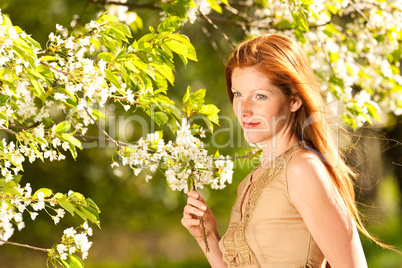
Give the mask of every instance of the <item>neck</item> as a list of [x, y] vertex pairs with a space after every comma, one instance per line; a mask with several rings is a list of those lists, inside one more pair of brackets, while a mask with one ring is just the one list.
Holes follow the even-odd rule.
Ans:
[[262, 167], [267, 167], [272, 160], [273, 160], [278, 156], [283, 153], [296, 143], [300, 141], [295, 135], [293, 135], [289, 137], [280, 137], [276, 136], [274, 137], [270, 140], [262, 144], [261, 145], [263, 153], [263, 159], [261, 163]]

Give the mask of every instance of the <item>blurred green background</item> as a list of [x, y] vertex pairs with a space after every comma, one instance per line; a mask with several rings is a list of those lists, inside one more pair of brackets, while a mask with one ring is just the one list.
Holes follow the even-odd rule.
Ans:
[[[150, 182], [146, 183], [143, 176], [135, 177], [131, 170], [122, 167], [110, 169], [111, 159], [114, 149], [112, 145], [93, 142], [86, 142], [76, 161], [69, 157], [63, 162], [43, 163], [38, 161], [33, 164], [25, 164], [22, 185], [29, 181], [34, 189], [45, 187], [50, 188], [55, 192], [78, 191], [93, 199], [101, 209], [101, 229], [94, 229], [93, 246], [85, 263], [88, 268], [165, 267], [210, 267], [198, 246], [180, 222], [187, 195], [180, 192], [173, 192], [168, 189], [161, 174], [157, 173]], [[372, 137], [361, 141], [361, 150], [356, 153], [357, 165], [363, 167], [362, 190], [357, 191], [368, 230], [383, 242], [397, 246], [401, 251], [402, 235], [401, 196], [395, 173], [395, 163], [402, 155], [397, 151], [389, 156], [389, 145], [376, 138], [385, 129], [376, 129], [362, 134]], [[175, 87], [169, 90], [169, 96], [173, 99], [180, 100], [188, 84], [194, 89], [207, 88], [207, 102], [216, 104], [221, 110], [221, 131], [215, 132], [213, 141], [219, 148], [220, 154], [241, 154], [247, 146], [243, 139], [226, 96], [223, 73], [223, 60], [230, 47], [222, 38], [218, 38], [219, 53], [212, 48], [210, 41], [202, 32], [196, 21], [195, 25], [187, 25], [180, 31], [189, 36], [197, 51], [199, 63], [190, 62], [185, 68], [181, 63], [177, 63]], [[18, 25], [45, 47], [48, 34], [55, 31], [56, 23], [68, 27], [75, 13], [81, 16], [81, 24], [94, 18], [99, 9], [97, 5], [75, 0], [0, 0], [0, 7], [2, 12], [9, 15], [14, 25]], [[57, 226], [45, 214], [33, 221], [26, 217], [25, 222], [27, 226], [21, 231], [14, 234], [11, 240], [40, 247], [47, 247], [59, 242], [64, 229], [76, 225], [75, 219], [68, 214]], [[207, 201], [218, 220], [218, 229], [222, 235], [228, 226], [230, 209], [235, 200], [237, 185], [256, 164], [251, 161], [239, 160], [235, 163], [235, 171], [233, 183], [223, 190], [219, 191], [207, 189], [201, 190], [201, 194]], [[3, 244], [0, 248], [0, 267], [14, 268], [25, 267], [46, 267], [46, 254]], [[392, 251], [382, 249], [363, 238], [363, 243], [369, 267], [388, 268], [402, 267], [402, 256]], [[138, 118], [127, 115], [123, 117], [112, 117], [105, 127], [113, 131], [120, 128], [122, 132], [120, 139], [132, 141], [146, 134]], [[151, 25], [155, 27], [159, 20], [159, 11], [150, 9], [137, 9], [138, 13], [144, 21], [144, 30], [139, 31], [135, 36], [140, 37]], [[237, 42], [243, 38], [241, 31], [235, 27], [222, 29]], [[210, 143], [206, 146], [213, 154], [216, 149]], [[105, 108], [111, 110], [120, 109], [111, 104]], [[144, 115], [144, 121], [149, 126], [153, 123]], [[220, 35], [216, 31], [211, 35]], [[165, 134], [170, 135], [166, 129]]]

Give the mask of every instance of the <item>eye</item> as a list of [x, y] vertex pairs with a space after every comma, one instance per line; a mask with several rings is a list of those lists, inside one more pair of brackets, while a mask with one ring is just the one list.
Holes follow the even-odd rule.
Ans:
[[234, 97], [239, 97], [242, 95], [238, 92], [233, 92]]
[[266, 96], [261, 94], [257, 94], [257, 99], [265, 99], [266, 97]]

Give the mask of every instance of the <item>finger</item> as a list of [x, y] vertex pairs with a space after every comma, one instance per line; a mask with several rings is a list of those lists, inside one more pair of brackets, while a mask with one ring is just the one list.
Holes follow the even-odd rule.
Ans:
[[186, 216], [186, 213], [191, 216], [203, 216], [205, 212], [204, 211], [199, 209], [195, 207], [190, 205], [186, 205], [184, 208], [184, 216]]
[[194, 226], [198, 226], [200, 225], [200, 221], [199, 219], [187, 218], [182, 218], [181, 222], [183, 226], [185, 226], [186, 228], [186, 226], [190, 227]]
[[187, 193], [189, 197], [192, 197], [199, 200], [203, 202], [205, 202], [201, 195], [196, 191], [195, 190], [191, 190], [191, 191]]
[[206, 211], [207, 210], [207, 206], [205, 202], [199, 200], [192, 197], [189, 197], [187, 200], [187, 204], [195, 207], [203, 211]]

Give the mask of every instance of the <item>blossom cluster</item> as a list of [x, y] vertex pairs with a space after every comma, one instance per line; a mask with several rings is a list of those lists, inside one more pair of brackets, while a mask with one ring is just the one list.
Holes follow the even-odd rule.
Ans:
[[[137, 13], [131, 11], [130, 12], [128, 7], [129, 6], [116, 4], [116, 2], [117, 1], [108, 1], [105, 3], [110, 2], [114, 2], [114, 4], [112, 4], [106, 5], [107, 12], [111, 15], [116, 17], [120, 22], [124, 22], [125, 24], [130, 25], [138, 19], [138, 17]], [[119, 0], [117, 2], [123, 4], [127, 3], [127, 0]]]
[[65, 229], [63, 233], [62, 239], [60, 244], [55, 245], [55, 250], [49, 254], [51, 255], [55, 255], [63, 260], [67, 260], [68, 256], [78, 252], [82, 254], [82, 259], [84, 260], [87, 258], [89, 249], [91, 248], [93, 242], [89, 241], [88, 236], [92, 236], [93, 232], [92, 228], [88, 224], [87, 222], [84, 222], [81, 229], [84, 229], [80, 232], [76, 232], [78, 231], [72, 227]]
[[[197, 188], [202, 188], [206, 185], [210, 185], [212, 189], [223, 189], [227, 183], [232, 183], [233, 167], [233, 163], [229, 157], [220, 156], [216, 158], [208, 154], [203, 142], [191, 133], [191, 126], [184, 117], [178, 130], [175, 141], [169, 141], [166, 143], [162, 138], [162, 132], [156, 132], [148, 135], [145, 139], [141, 138], [136, 145], [121, 147], [118, 152], [121, 158], [122, 164], [130, 166], [136, 175], [145, 169], [149, 169], [152, 173], [160, 166], [165, 169], [164, 173], [169, 186], [173, 190], [187, 192], [194, 187]], [[149, 180], [151, 176], [147, 175], [145, 180]], [[202, 130], [198, 133], [203, 137]], [[112, 166], [118, 165], [113, 162]]]
[[[62, 208], [56, 208], [57, 201], [54, 197], [46, 198], [49, 193], [47, 189], [40, 189], [33, 194], [32, 193], [32, 188], [28, 182], [25, 187], [22, 187], [14, 181], [6, 181], [6, 179], [0, 179], [0, 182], [4, 185], [4, 189], [0, 194], [1, 199], [2, 199], [0, 211], [0, 239], [7, 241], [11, 237], [15, 230], [13, 226], [16, 225], [18, 230], [24, 229], [25, 225], [23, 218], [23, 213], [28, 212], [32, 220], [35, 220], [39, 211], [44, 210], [53, 220], [55, 224], [59, 223], [60, 219], [64, 217], [66, 211]], [[15, 193], [14, 196], [10, 194]]]
[[192, 25], [196, 20], [200, 13], [203, 15], [209, 15], [212, 9], [210, 3], [206, 0], [196, 0], [194, 1], [195, 7], [189, 7], [187, 12], [187, 16], [189, 20], [189, 21]]

